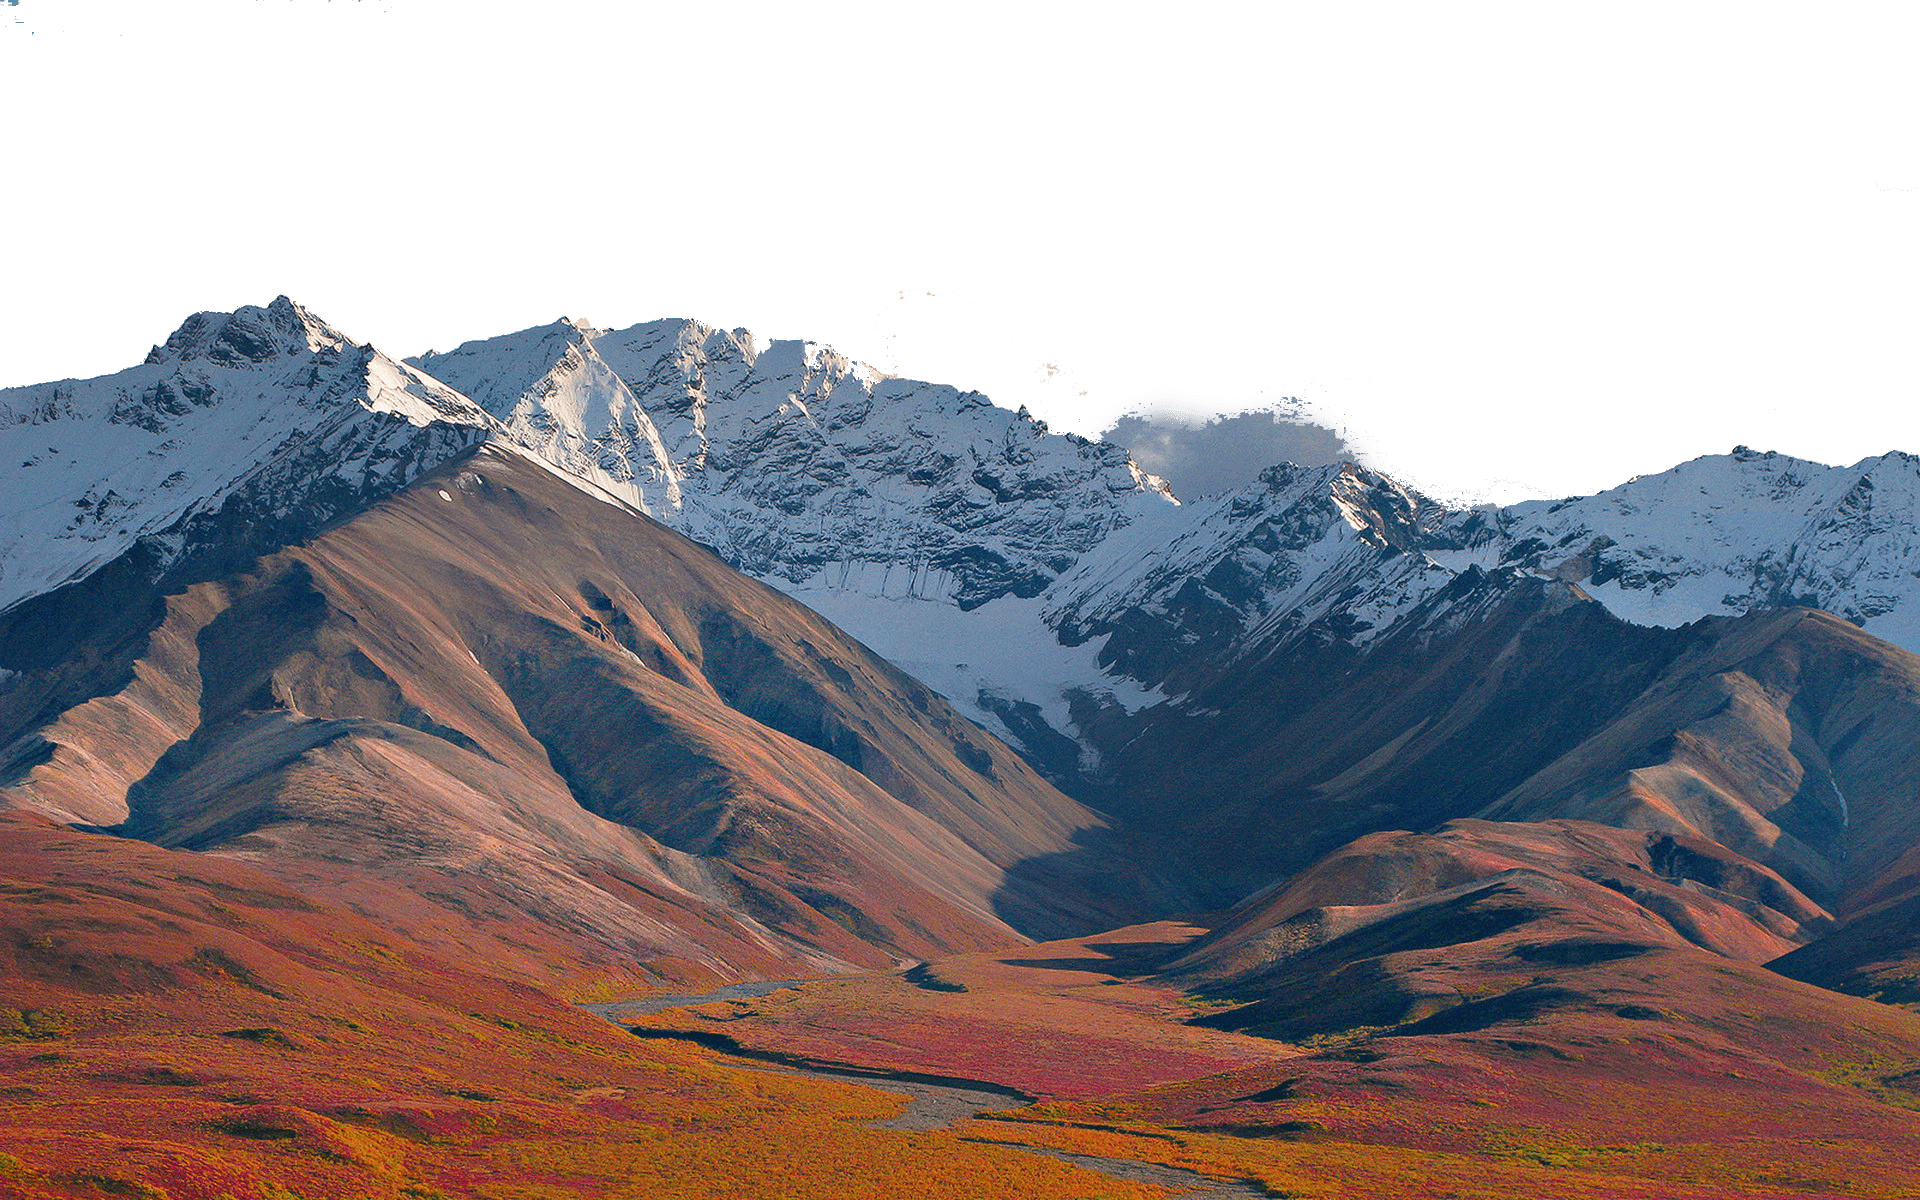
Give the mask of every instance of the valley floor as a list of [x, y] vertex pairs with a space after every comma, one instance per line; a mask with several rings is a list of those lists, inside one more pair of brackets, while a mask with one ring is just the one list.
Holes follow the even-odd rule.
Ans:
[[[1492, 975], [1455, 972], [1456, 987], [1483, 998], [1397, 1027], [1340, 1029], [1291, 1041], [1226, 1028], [1244, 1005], [1168, 972], [1207, 931], [1175, 921], [931, 961], [904, 971], [700, 990], [640, 987], [612, 978], [535, 988], [438, 955], [347, 909], [308, 899], [241, 864], [17, 818], [0, 821], [0, 968], [0, 1200], [134, 1196], [150, 1200], [576, 1200], [650, 1197], [1145, 1200], [1168, 1196], [1726, 1199], [1799, 1196], [1894, 1198], [1919, 1195], [1920, 1017], [1903, 1008], [1832, 994], [1703, 952], [1559, 965], [1547, 1001], [1503, 1004]], [[1659, 1013], [1593, 1001], [1592, 988], [1665, 996]], [[1472, 946], [1402, 951], [1396, 969], [1415, 971], [1422, 953], [1467, 963]]]
[[[1861, 1089], [1865, 1073], [1841, 1063], [1791, 1076], [1746, 1051], [1745, 1070], [1673, 1070], [1672, 1048], [1601, 1039], [1567, 1015], [1538, 1015], [1445, 1038], [1366, 1028], [1297, 1045], [1185, 1023], [1233, 1005], [1181, 993], [1152, 974], [1205, 931], [1168, 921], [1092, 937], [943, 960], [900, 973], [798, 982], [751, 996], [664, 995], [594, 1007], [652, 1042], [678, 1040], [707, 1047], [712, 1063], [748, 1063], [914, 1094], [908, 1114], [942, 1103], [939, 1118], [967, 1141], [1042, 1150], [1120, 1177], [1191, 1196], [1711, 1198], [1920, 1196], [1909, 1152], [1920, 1143], [1920, 1118], [1911, 1097]], [[1697, 1033], [1676, 1031], [1662, 1036], [1702, 1053]]]

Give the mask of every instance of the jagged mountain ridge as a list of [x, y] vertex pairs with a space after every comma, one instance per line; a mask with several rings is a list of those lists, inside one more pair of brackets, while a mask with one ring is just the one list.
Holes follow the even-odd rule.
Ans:
[[1839, 468], [1739, 446], [1729, 454], [1699, 458], [1589, 497], [1509, 506], [1477, 529], [1460, 517], [1448, 523], [1450, 538], [1477, 552], [1497, 547], [1499, 559], [1573, 581], [1624, 618], [1643, 624], [1680, 625], [1704, 615], [1735, 615], [1758, 608], [1800, 605], [1823, 608], [1907, 649], [1920, 648], [1920, 606], [1914, 603], [1913, 582], [1920, 559], [1914, 531], [1920, 527], [1920, 458], [1898, 451]]
[[205, 551], [256, 541], [246, 530], [293, 520], [300, 527], [265, 536], [298, 536], [396, 489], [499, 428], [485, 412], [458, 392], [367, 346], [356, 343], [284, 296], [263, 307], [195, 314], [137, 366], [107, 377], [0, 389], [0, 609], [85, 576], [138, 545], [158, 571]]
[[[1914, 460], [1898, 453], [1842, 469], [1738, 449], [1584, 499], [1458, 511], [1363, 466], [1275, 467], [1243, 490], [1183, 506], [1143, 503], [1112, 474], [1105, 491], [1131, 499], [1113, 518], [1074, 519], [1061, 494], [1077, 486], [1086, 506], [1106, 502], [1097, 484], [1060, 472], [997, 490], [992, 504], [935, 499], [902, 536], [898, 492], [943, 444], [967, 443], [972, 462], [987, 464], [1002, 446], [948, 420], [950, 395], [917, 384], [914, 396], [885, 392], [888, 380], [821, 347], [789, 342], [756, 354], [750, 336], [676, 321], [605, 335], [569, 322], [415, 360], [466, 387], [499, 380], [484, 402], [530, 445], [529, 420], [569, 429], [563, 444], [594, 444], [616, 471], [652, 471], [667, 522], [716, 547], [736, 565], [797, 595], [933, 684], [958, 706], [1066, 778], [1099, 764], [1075, 710], [1145, 706], [1178, 696], [1202, 664], [1277, 651], [1298, 637], [1371, 644], [1461, 574], [1503, 568], [1577, 583], [1619, 616], [1659, 626], [1785, 604], [1817, 604], [1909, 648], [1920, 647], [1920, 540], [1911, 535], [1920, 503]], [[625, 392], [600, 408], [654, 414], [625, 435], [570, 416], [594, 408], [573, 398], [617, 378]], [[909, 434], [862, 444], [870, 403], [884, 398], [924, 414]], [[984, 542], [992, 559], [951, 573], [946, 528]], [[939, 459], [945, 496], [979, 489]], [[832, 414], [850, 403], [858, 422], [842, 426]], [[924, 513], [948, 524], [928, 539]], [[955, 525], [952, 512], [984, 512]]]
[[[1242, 490], [1164, 519], [1152, 542], [1131, 529], [1089, 555], [1049, 595], [1048, 619], [1069, 638], [1114, 623], [1121, 612], [1170, 613], [1203, 580], [1249, 647], [1329, 611], [1309, 593], [1291, 599], [1287, 591], [1317, 573], [1320, 595], [1348, 584], [1342, 606], [1355, 607], [1349, 640], [1359, 646], [1379, 635], [1386, 620], [1418, 603], [1439, 581], [1407, 589], [1405, 602], [1379, 609], [1367, 603], [1370, 572], [1383, 577], [1506, 567], [1576, 584], [1616, 614], [1637, 624], [1673, 627], [1709, 616], [1788, 606], [1822, 607], [1897, 645], [1920, 650], [1920, 645], [1920, 464], [1920, 458], [1897, 452], [1838, 468], [1739, 447], [1729, 455], [1707, 456], [1589, 497], [1460, 511], [1441, 505], [1375, 471], [1352, 465], [1307, 469], [1282, 464]], [[1410, 564], [1353, 562], [1315, 544], [1356, 539], [1416, 560]], [[1299, 557], [1312, 548], [1331, 565], [1317, 572]], [[1180, 558], [1178, 566], [1160, 560], [1164, 551]]]
[[745, 330], [723, 331], [690, 321], [662, 321], [609, 332], [566, 320], [410, 360], [483, 404], [519, 442], [623, 495], [661, 522], [711, 546], [747, 573], [797, 587], [822, 578], [833, 587], [948, 601], [968, 610], [1001, 596], [1034, 597], [1083, 551], [1143, 513], [1173, 502], [1163, 483], [1139, 470], [1120, 447], [1049, 433], [1042, 422], [996, 407], [977, 393], [887, 376], [817, 344], [779, 340], [762, 349]]
[[140, 366], [114, 376], [0, 391], [0, 451], [21, 456], [0, 536], [0, 606], [80, 577], [137, 544], [156, 571], [221, 546], [233, 562], [259, 546], [312, 532], [491, 435], [517, 442], [568, 474], [717, 549], [730, 563], [823, 611], [1064, 778], [1098, 762], [1074, 712], [1176, 698], [1197, 664], [1268, 652], [1299, 636], [1368, 645], [1460, 573], [1503, 566], [1574, 582], [1629, 621], [1664, 625], [1784, 603], [1815, 603], [1909, 649], [1920, 646], [1919, 468], [1898, 453], [1842, 469], [1738, 449], [1579, 500], [1454, 511], [1364, 466], [1276, 467], [1242, 490], [1181, 507], [1119, 448], [1059, 434], [968, 392], [886, 376], [812, 342], [757, 343], [751, 334], [671, 319], [608, 332], [570, 319], [402, 362], [355, 343], [284, 297], [263, 308], [194, 315]]
[[[1909, 649], [1920, 649], [1920, 607], [1906, 583], [1920, 566], [1920, 461], [1898, 452], [1842, 468], [1736, 447], [1583, 499], [1452, 510], [1366, 467], [1279, 468], [1239, 491], [1183, 508], [1134, 501], [1114, 516], [1094, 515], [1105, 499], [1084, 470], [1061, 470], [1058, 450], [1083, 460], [1113, 451], [1073, 440], [1037, 439], [1038, 459], [1007, 451], [1036, 430], [953, 390], [892, 379], [813, 343], [779, 342], [760, 352], [750, 334], [667, 320], [612, 333], [565, 321], [410, 360], [467, 392], [563, 467], [609, 473], [604, 483], [633, 486], [655, 516], [718, 548], [740, 568], [793, 590], [956, 601], [965, 608], [1044, 587], [1043, 620], [1070, 643], [1131, 607], [1145, 612], [1191, 607], [1194, 579], [1213, 590], [1251, 641], [1313, 621], [1335, 595], [1355, 610], [1352, 634], [1364, 642], [1451, 573], [1505, 564], [1580, 583], [1614, 612], [1638, 623], [1665, 625], [1795, 603], [1825, 608]], [[952, 577], [946, 542], [901, 533], [899, 484], [925, 484], [940, 476], [924, 511], [1021, 569], [983, 581], [973, 566]], [[1323, 537], [1353, 539], [1421, 557], [1385, 571], [1397, 581], [1362, 581], [1368, 566], [1330, 546], [1299, 557]], [[1101, 481], [1113, 495], [1165, 494], [1129, 462], [1113, 459]], [[981, 408], [992, 415], [987, 437], [953, 415]], [[969, 478], [945, 460], [960, 443], [976, 465]], [[968, 481], [994, 493], [994, 505], [958, 498]], [[784, 530], [769, 537], [758, 518], [771, 513]], [[1081, 513], [1060, 498], [1078, 487]], [[915, 410], [921, 421], [885, 421]]]

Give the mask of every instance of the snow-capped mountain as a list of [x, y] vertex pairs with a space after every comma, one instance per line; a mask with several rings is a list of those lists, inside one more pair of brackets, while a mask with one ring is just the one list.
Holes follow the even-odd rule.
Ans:
[[627, 498], [660, 521], [715, 548], [737, 568], [792, 589], [814, 585], [879, 597], [919, 597], [973, 608], [1002, 596], [1035, 597], [1080, 555], [1119, 527], [1175, 503], [1163, 482], [1140, 471], [1121, 447], [1049, 432], [1043, 423], [952, 387], [890, 377], [815, 343], [776, 340], [762, 349], [746, 330], [723, 331], [693, 321], [661, 321], [610, 332], [565, 319], [553, 324], [421, 356], [411, 362], [480, 402], [523, 445]]
[[359, 344], [284, 297], [263, 308], [194, 315], [138, 366], [114, 375], [0, 391], [0, 450], [21, 464], [0, 493], [0, 610], [78, 579], [132, 552], [140, 574], [155, 575], [202, 554], [239, 562], [271, 545], [304, 538], [487, 439], [540, 458], [592, 494], [621, 501], [716, 549], [733, 565], [820, 607], [996, 728], [996, 709], [1038, 701], [1049, 709], [1039, 728], [1069, 726], [1063, 696], [1077, 687], [1145, 704], [1158, 694], [1108, 672], [1096, 659], [1101, 642], [1064, 646], [1040, 615], [1040, 592], [1117, 528], [1179, 507], [1162, 481], [1141, 472], [1122, 448], [1049, 432], [1042, 423], [950, 387], [890, 378], [813, 343], [777, 342], [763, 348], [747, 333], [670, 320], [607, 333], [568, 319], [404, 363]]
[[486, 413], [458, 392], [344, 335], [283, 296], [267, 306], [193, 315], [140, 365], [103, 378], [0, 389], [0, 609], [83, 577], [139, 545], [161, 569], [203, 548], [247, 544], [259, 527], [289, 521], [295, 537], [398, 487], [498, 427]]
[[[1276, 467], [1239, 491], [1148, 514], [1091, 547], [1034, 602], [998, 601], [968, 616], [903, 613], [817, 589], [802, 596], [931, 682], [974, 717], [1037, 754], [1056, 737], [1080, 739], [1090, 713], [1115, 703], [1130, 710], [1179, 697], [1193, 681], [1251, 655], [1271, 655], [1303, 638], [1364, 651], [1402, 631], [1432, 634], [1438, 603], [1450, 614], [1475, 611], [1460, 586], [1498, 591], [1529, 575], [1574, 584], [1617, 616], [1639, 625], [1668, 626], [1794, 604], [1825, 609], [1896, 645], [1920, 652], [1920, 459], [1899, 452], [1840, 468], [1742, 448], [1636, 480], [1589, 498], [1453, 511], [1366, 467]], [[1030, 664], [1045, 661], [1052, 676], [1039, 680]], [[1068, 761], [1056, 746], [1050, 764]]]
[[1703, 457], [1586, 498], [1521, 504], [1487, 514], [1458, 515], [1443, 523], [1439, 541], [1460, 543], [1464, 553], [1438, 556], [1450, 563], [1504, 561], [1577, 583], [1617, 615], [1639, 624], [1675, 626], [1709, 615], [1735, 615], [1759, 608], [1801, 605], [1832, 611], [1882, 639], [1920, 652], [1920, 458], [1899, 451], [1840, 468], [1741, 447], [1728, 454]]
[[487, 438], [513, 444], [600, 496], [619, 500], [714, 548], [732, 565], [800, 598], [942, 693], [969, 716], [1064, 769], [1088, 751], [1078, 731], [1088, 713], [1117, 705], [1130, 711], [1176, 698], [1207, 671], [1306, 639], [1365, 651], [1460, 587], [1533, 575], [1574, 583], [1630, 622], [1667, 625], [1783, 604], [1816, 604], [1902, 646], [1920, 650], [1920, 460], [1896, 453], [1843, 469], [1747, 450], [1697, 460], [1589, 498], [1455, 511], [1363, 466], [1274, 467], [1246, 488], [1183, 506], [1120, 447], [1048, 432], [1044, 424], [950, 387], [889, 377], [822, 346], [670, 319], [610, 332], [570, 319], [402, 362], [352, 340], [284, 297], [265, 307], [194, 315], [141, 365], [108, 377], [0, 390], [0, 451], [14, 464], [0, 488], [0, 609], [70, 582], [137, 548], [155, 571], [205, 552], [237, 557], [266, 542], [304, 537]]
[[717, 550], [733, 565], [798, 597], [933, 686], [975, 720], [1037, 753], [1049, 741], [1062, 763], [1085, 751], [1071, 742], [1075, 704], [1142, 706], [1164, 700], [1173, 659], [1198, 664], [1235, 652], [1256, 628], [1262, 641], [1332, 618], [1336, 635], [1365, 641], [1456, 574], [1417, 552], [1447, 513], [1385, 476], [1353, 466], [1305, 469], [1279, 465], [1250, 488], [1181, 508], [1163, 482], [1140, 471], [1121, 447], [1048, 433], [1044, 424], [949, 387], [891, 378], [814, 343], [777, 341], [762, 349], [749, 332], [669, 320], [609, 332], [567, 319], [408, 360], [484, 405], [519, 443]]
[[1248, 487], [1186, 506], [1175, 514], [1116, 534], [1086, 556], [1049, 593], [1044, 617], [1065, 641], [1113, 633], [1104, 657], [1137, 678], [1158, 680], [1179, 671], [1181, 664], [1300, 634], [1323, 621], [1335, 622], [1326, 634], [1363, 646], [1455, 575], [1420, 551], [1447, 513], [1433, 502], [1380, 473], [1351, 464], [1315, 467], [1278, 464]]

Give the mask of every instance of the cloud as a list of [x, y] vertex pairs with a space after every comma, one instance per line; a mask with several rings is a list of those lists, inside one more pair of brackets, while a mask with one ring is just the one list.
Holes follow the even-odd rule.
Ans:
[[1307, 419], [1291, 404], [1273, 408], [1205, 419], [1181, 414], [1148, 412], [1125, 414], [1101, 435], [1104, 440], [1126, 446], [1143, 469], [1166, 478], [1176, 494], [1186, 499], [1226, 491], [1252, 481], [1263, 468], [1285, 461], [1309, 466], [1354, 460], [1358, 456], [1340, 432]]

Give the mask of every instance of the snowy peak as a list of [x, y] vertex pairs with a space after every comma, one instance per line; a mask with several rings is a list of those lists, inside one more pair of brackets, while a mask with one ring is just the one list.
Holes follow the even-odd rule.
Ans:
[[503, 424], [509, 437], [563, 470], [589, 480], [645, 512], [669, 511], [681, 504], [680, 477], [658, 431], [618, 373], [599, 354], [593, 341], [597, 333], [588, 323], [563, 317], [552, 324], [464, 345], [446, 354], [430, 353], [415, 361], [425, 370], [453, 382]]
[[1729, 454], [1703, 457], [1589, 497], [1512, 506], [1461, 539], [1485, 562], [1495, 550], [1504, 561], [1577, 583], [1619, 615], [1640, 624], [1678, 625], [1709, 615], [1735, 615], [1759, 608], [1801, 604], [1824, 608], [1910, 650], [1920, 643], [1920, 459], [1897, 451], [1842, 468], [1740, 447]]
[[747, 573], [795, 587], [820, 584], [876, 596], [921, 597], [973, 607], [1002, 595], [1035, 596], [1087, 549], [1147, 511], [1174, 504], [1164, 485], [1141, 472], [1120, 447], [1052, 434], [1026, 414], [998, 408], [978, 393], [888, 376], [818, 343], [781, 340], [762, 347], [744, 330], [723, 331], [694, 321], [659, 321], [607, 332], [566, 321], [423, 356], [416, 364], [480, 401], [522, 445], [625, 495], [658, 519], [713, 547]]
[[194, 315], [138, 366], [106, 377], [0, 390], [0, 525], [0, 608], [81, 577], [144, 541], [161, 567], [196, 552], [185, 524], [213, 525], [217, 513], [246, 510], [248, 527], [259, 531], [286, 519], [309, 525], [395, 487], [498, 426], [485, 412], [448, 387], [340, 333], [283, 296], [268, 306]]
[[1202, 499], [1112, 537], [1081, 560], [1047, 595], [1046, 619], [1070, 643], [1110, 634], [1103, 657], [1143, 682], [1179, 684], [1182, 669], [1317, 631], [1317, 635], [1365, 645], [1455, 576], [1422, 552], [1444, 512], [1420, 494], [1374, 471], [1350, 463], [1321, 466], [1275, 465], [1242, 489]]
[[231, 313], [199, 312], [188, 318], [163, 344], [154, 347], [145, 361], [147, 365], [177, 364], [203, 360], [228, 366], [265, 362], [277, 357], [346, 346], [349, 339], [282, 294], [266, 307], [245, 306]]
[[[582, 347], [588, 345], [588, 334], [580, 324], [564, 317], [547, 325], [465, 344], [451, 353], [430, 352], [410, 362], [433, 376], [448, 381], [496, 417], [503, 418], [525, 399], [542, 394], [548, 381], [570, 358], [576, 361]], [[481, 370], [466, 366], [471, 363], [485, 368]]]
[[1377, 546], [1405, 550], [1424, 546], [1431, 529], [1444, 514], [1444, 510], [1421, 494], [1383, 474], [1350, 462], [1337, 466], [1326, 489], [1343, 516], [1364, 539]]

